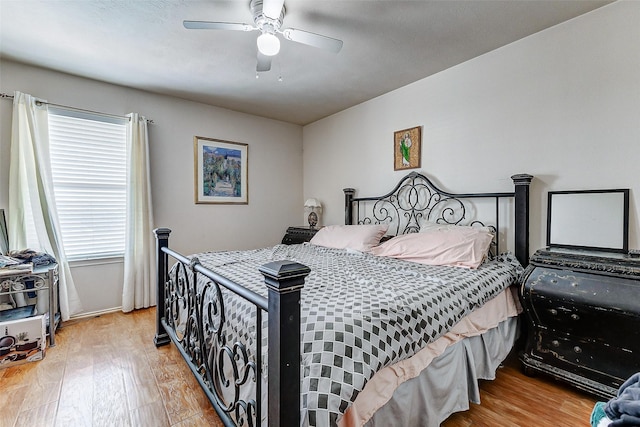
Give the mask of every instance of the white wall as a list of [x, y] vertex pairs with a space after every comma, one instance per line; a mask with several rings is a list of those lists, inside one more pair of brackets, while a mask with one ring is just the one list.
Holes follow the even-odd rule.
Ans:
[[344, 223], [342, 187], [355, 187], [362, 196], [376, 195], [388, 190], [408, 171], [393, 171], [393, 131], [423, 125], [421, 170], [434, 177], [445, 189], [455, 192], [512, 191], [511, 174], [528, 173], [536, 176], [531, 189], [531, 251], [544, 246], [546, 241], [546, 197], [549, 190], [631, 188], [630, 248], [640, 248], [639, 225], [640, 193], [640, 12], [640, 2], [621, 1], [597, 10], [312, 124], [304, 127], [304, 196], [319, 198], [324, 206], [324, 224]]
[[[511, 174], [525, 172], [537, 176], [532, 187], [531, 250], [544, 246], [546, 227], [546, 192], [552, 190], [607, 188], [632, 188], [630, 247], [639, 248], [640, 171], [640, 25], [640, 2], [617, 2], [317, 122], [305, 128], [178, 99], [79, 78], [5, 61], [0, 62], [0, 92], [11, 93], [16, 89], [61, 104], [116, 114], [136, 111], [156, 121], [150, 128], [153, 197], [156, 225], [172, 227], [171, 246], [186, 253], [210, 249], [254, 248], [278, 243], [287, 226], [303, 223], [302, 204], [306, 197], [317, 197], [324, 205], [323, 224], [344, 223], [342, 187], [356, 187], [359, 195], [370, 195], [385, 191], [407, 172], [393, 172], [393, 131], [423, 125], [422, 169], [449, 191], [512, 191]], [[193, 135], [249, 143], [249, 206], [197, 205], [193, 204]], [[122, 282], [122, 262], [102, 265], [74, 266], [73, 274], [87, 312], [120, 306]], [[11, 102], [0, 99], [0, 208], [7, 208]]]
[[[170, 246], [183, 253], [220, 249], [246, 249], [273, 245], [281, 240], [288, 225], [299, 224], [302, 213], [302, 127], [179, 99], [89, 80], [3, 60], [0, 64], [0, 92], [12, 94], [15, 89], [42, 98], [54, 103], [121, 115], [134, 111], [154, 120], [154, 124], [149, 126], [151, 153], [151, 177], [155, 225], [172, 228]], [[249, 205], [194, 205], [193, 139], [195, 135], [248, 143]], [[72, 271], [85, 311], [90, 312], [121, 306], [123, 266], [121, 259], [112, 263], [93, 265], [74, 265]], [[12, 102], [0, 99], [0, 208], [8, 208], [8, 172]]]

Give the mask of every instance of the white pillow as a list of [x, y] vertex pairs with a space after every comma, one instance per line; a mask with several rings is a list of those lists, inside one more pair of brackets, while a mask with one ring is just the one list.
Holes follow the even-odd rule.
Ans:
[[380, 240], [384, 235], [388, 228], [388, 224], [382, 224], [380, 225], [347, 225], [337, 226], [339, 225], [326, 226], [320, 229], [309, 242], [312, 244], [331, 248], [342, 249], [352, 249], [364, 252], [369, 252], [371, 248], [379, 244]]

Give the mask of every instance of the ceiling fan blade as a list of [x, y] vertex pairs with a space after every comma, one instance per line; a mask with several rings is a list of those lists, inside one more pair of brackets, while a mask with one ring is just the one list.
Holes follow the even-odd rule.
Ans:
[[276, 20], [280, 17], [284, 4], [284, 0], [263, 0], [263, 5], [262, 12], [263, 10], [263, 15], [269, 18]]
[[281, 32], [286, 39], [330, 51], [337, 53], [340, 51], [343, 45], [343, 41], [338, 39], [333, 38], [305, 31], [291, 28], [281, 30]]
[[252, 25], [241, 23], [214, 22], [206, 21], [192, 21], [185, 20], [183, 23], [184, 27], [188, 29], [203, 29], [226, 30], [249, 31], [258, 30]]
[[271, 68], [271, 57], [263, 54], [258, 51], [257, 58], [257, 64], [256, 71], [259, 72], [265, 72], [270, 70]]

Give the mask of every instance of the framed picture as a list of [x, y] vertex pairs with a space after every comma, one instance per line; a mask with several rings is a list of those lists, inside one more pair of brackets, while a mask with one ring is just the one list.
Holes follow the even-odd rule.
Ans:
[[415, 127], [407, 129], [394, 132], [394, 170], [398, 170], [420, 168], [421, 164], [421, 127]]
[[548, 192], [547, 218], [547, 246], [552, 247], [599, 250], [603, 251], [628, 253], [629, 229], [629, 203], [630, 189], [605, 189], [601, 190], [554, 191]]
[[194, 162], [195, 178], [195, 204], [213, 203], [222, 204], [248, 204], [248, 145], [240, 143], [195, 136], [194, 141], [195, 158]]

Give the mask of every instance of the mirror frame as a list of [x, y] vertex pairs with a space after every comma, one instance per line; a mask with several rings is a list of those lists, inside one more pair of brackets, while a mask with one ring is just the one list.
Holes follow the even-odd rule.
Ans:
[[[575, 249], [583, 249], [607, 251], [611, 252], [628, 253], [629, 227], [629, 203], [630, 189], [604, 189], [602, 190], [589, 190], [567, 191], [552, 191], [548, 192], [547, 216], [547, 246], [552, 247]], [[585, 194], [606, 194], [609, 193], [623, 193], [623, 203], [620, 207], [622, 210], [622, 232], [620, 244], [612, 247], [599, 246], [594, 241], [594, 245], [575, 244], [569, 241], [551, 242], [553, 209], [553, 199], [564, 195]], [[571, 215], [581, 215], [580, 211], [570, 212]], [[607, 218], [601, 218], [603, 221]], [[583, 231], [587, 233], [588, 229]]]

